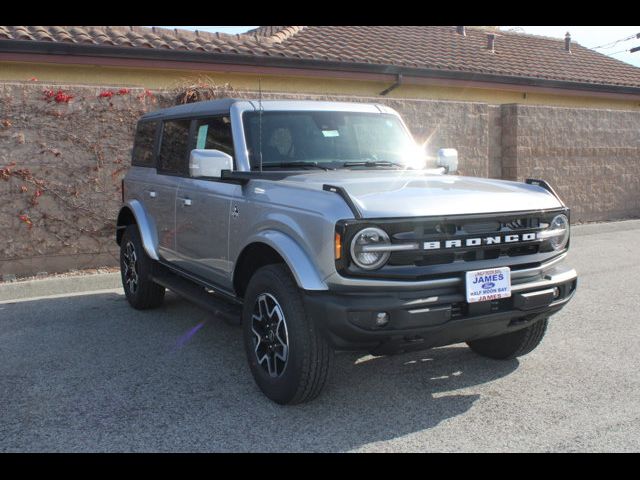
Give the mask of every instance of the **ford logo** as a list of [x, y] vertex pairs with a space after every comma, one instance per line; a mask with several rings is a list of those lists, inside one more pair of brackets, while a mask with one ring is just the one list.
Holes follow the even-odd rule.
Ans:
[[495, 283], [491, 282], [487, 282], [482, 285], [482, 289], [490, 289], [494, 287], [495, 287]]

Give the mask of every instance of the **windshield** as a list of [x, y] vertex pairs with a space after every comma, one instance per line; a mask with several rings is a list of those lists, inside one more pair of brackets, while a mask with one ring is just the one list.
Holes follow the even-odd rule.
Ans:
[[410, 134], [395, 115], [386, 114], [326, 111], [292, 111], [280, 112], [269, 111], [265, 112], [245, 112], [244, 117], [245, 133], [252, 170], [258, 170], [260, 161], [259, 152], [262, 151], [262, 168], [321, 168], [325, 169], [346, 168], [400, 168], [413, 167], [423, 156]]

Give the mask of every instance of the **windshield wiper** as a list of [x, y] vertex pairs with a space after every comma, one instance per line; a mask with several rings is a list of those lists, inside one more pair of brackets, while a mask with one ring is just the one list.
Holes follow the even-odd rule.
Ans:
[[377, 166], [386, 167], [403, 167], [403, 165], [394, 162], [386, 161], [379, 161], [368, 160], [364, 161], [350, 161], [342, 163], [342, 167], [364, 166], [367, 167], [379, 167]]
[[262, 163], [262, 169], [269, 168], [301, 168], [315, 168], [320, 169], [325, 171], [334, 170], [334, 169], [319, 165], [317, 162], [294, 161], [294, 162], [267, 163]]

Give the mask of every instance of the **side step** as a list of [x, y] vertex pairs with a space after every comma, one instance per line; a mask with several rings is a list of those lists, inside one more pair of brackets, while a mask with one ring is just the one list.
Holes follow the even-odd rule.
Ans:
[[153, 281], [167, 288], [182, 297], [222, 318], [226, 323], [236, 325], [241, 325], [241, 319], [242, 305], [228, 301], [215, 293], [209, 293], [205, 287], [182, 277], [172, 272], [166, 268], [161, 268], [160, 271], [152, 276]]

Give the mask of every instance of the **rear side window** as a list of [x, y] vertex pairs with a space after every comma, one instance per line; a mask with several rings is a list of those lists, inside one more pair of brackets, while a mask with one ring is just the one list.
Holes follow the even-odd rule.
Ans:
[[132, 155], [132, 166], [155, 167], [154, 148], [155, 138], [158, 122], [138, 122]]
[[158, 169], [165, 173], [186, 175], [188, 171], [188, 163], [187, 150], [189, 138], [190, 120], [168, 120], [163, 123], [163, 129], [159, 154], [159, 165]]

